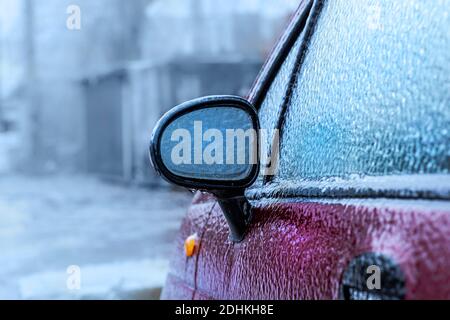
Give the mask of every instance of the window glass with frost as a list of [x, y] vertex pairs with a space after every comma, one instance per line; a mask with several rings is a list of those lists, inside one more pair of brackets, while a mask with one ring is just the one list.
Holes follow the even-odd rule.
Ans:
[[[269, 153], [271, 149], [272, 139], [279, 115], [280, 109], [283, 102], [286, 97], [288, 86], [296, 60], [301, 41], [301, 37], [299, 37], [294, 44], [285, 60], [281, 66], [276, 76], [270, 86], [259, 109], [258, 115], [259, 115], [260, 126], [265, 133], [260, 142], [265, 146], [261, 149]], [[260, 175], [257, 182], [259, 186], [262, 182], [262, 177], [264, 169], [262, 165]], [[265, 159], [266, 162], [269, 161]]]
[[414, 174], [448, 174], [450, 169], [450, 9], [448, 0], [424, 1], [420, 0], [402, 1], [339, 0], [325, 2], [298, 76], [285, 121], [285, 127], [281, 144], [281, 155], [278, 182], [316, 180], [331, 177], [351, 178], [357, 176], [407, 175]]

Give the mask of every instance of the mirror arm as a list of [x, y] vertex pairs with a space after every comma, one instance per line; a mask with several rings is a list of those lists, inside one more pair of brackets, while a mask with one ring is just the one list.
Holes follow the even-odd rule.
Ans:
[[244, 194], [244, 189], [234, 192], [231, 194], [228, 192], [215, 192], [216, 197], [226, 219], [230, 232], [230, 239], [234, 242], [239, 242], [243, 240], [250, 222], [251, 218], [252, 209], [251, 205], [247, 199]]

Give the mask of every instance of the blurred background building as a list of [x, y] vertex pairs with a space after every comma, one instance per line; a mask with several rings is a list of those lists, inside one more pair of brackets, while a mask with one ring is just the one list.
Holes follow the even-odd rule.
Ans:
[[[0, 266], [0, 299], [61, 298], [158, 298], [168, 270], [168, 261], [175, 236], [192, 196], [187, 192], [175, 191], [161, 183], [150, 168], [147, 151], [153, 125], [165, 111], [186, 100], [204, 95], [219, 94], [246, 95], [263, 62], [297, 5], [295, 0], [0, 0]], [[81, 290], [70, 290], [66, 281], [72, 265], [81, 268]]]
[[[185, 100], [208, 94], [229, 94], [246, 95], [263, 61], [297, 3], [291, 0], [132, 0], [48, 0], [44, 1], [22, 0], [1, 0], [0, 64], [1, 85], [1, 109], [0, 171], [15, 169], [37, 173], [60, 172], [87, 172], [115, 178], [153, 183], [154, 179], [148, 165], [146, 150], [153, 125], [163, 112]], [[80, 9], [80, 29], [70, 29], [65, 25], [71, 14], [66, 10], [74, 4]]]

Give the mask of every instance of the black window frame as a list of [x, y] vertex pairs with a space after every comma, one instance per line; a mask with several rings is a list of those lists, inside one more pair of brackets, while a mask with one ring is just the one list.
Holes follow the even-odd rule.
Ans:
[[[275, 128], [279, 130], [280, 144], [282, 139], [285, 116], [292, 96], [293, 86], [297, 79], [307, 50], [307, 46], [314, 32], [315, 26], [323, 6], [323, 0], [302, 0], [296, 12], [287, 28], [259, 74], [248, 99], [258, 112], [272, 84], [285, 60], [293, 49], [296, 42], [300, 40], [300, 45], [292, 68], [290, 72], [289, 83], [283, 96], [283, 100], [279, 108]], [[262, 186], [269, 184], [274, 176], [267, 175], [263, 177]]]
[[248, 99], [258, 111], [265, 97], [285, 60], [294, 46], [294, 45], [305, 29], [309, 17], [313, 8], [314, 3], [321, 2], [321, 0], [302, 0], [285, 31], [270, 54], [268, 59], [263, 66], [256, 79], [248, 96]]

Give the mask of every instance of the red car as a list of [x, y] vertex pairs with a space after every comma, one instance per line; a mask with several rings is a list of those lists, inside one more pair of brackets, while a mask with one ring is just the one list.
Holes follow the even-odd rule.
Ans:
[[152, 162], [157, 171], [170, 182], [198, 191], [182, 224], [166, 284], [162, 294], [163, 299], [450, 299], [450, 0], [374, 1], [304, 1], [261, 72], [247, 100], [230, 96], [213, 96], [188, 102], [172, 110], [162, 118], [155, 129], [150, 148]]

